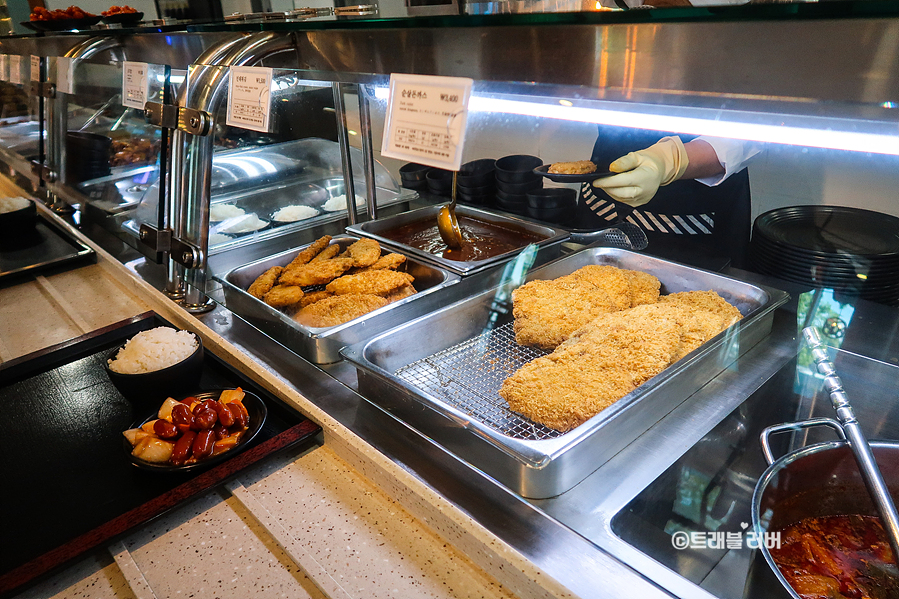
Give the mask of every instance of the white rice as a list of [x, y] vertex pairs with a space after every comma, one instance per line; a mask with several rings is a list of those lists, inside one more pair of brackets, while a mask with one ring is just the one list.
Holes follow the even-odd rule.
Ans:
[[220, 244], [225, 243], [232, 240], [233, 238], [227, 235], [219, 233], [211, 233], [208, 238], [209, 245], [216, 245]]
[[177, 364], [191, 355], [198, 346], [198, 341], [194, 334], [190, 332], [166, 327], [158, 327], [137, 334], [126, 343], [124, 347], [120, 349], [115, 358], [108, 361], [110, 370], [122, 374], [138, 374], [156, 371]]
[[20, 197], [5, 197], [0, 199], [0, 213], [5, 213], [20, 210], [28, 207], [30, 203], [30, 200]]
[[[335, 196], [330, 199], [322, 206], [325, 211], [333, 211], [346, 210], [347, 206], [347, 199], [345, 194], [340, 194], [342, 195]], [[365, 198], [355, 195], [356, 206], [361, 206], [365, 204]]]
[[290, 205], [282, 208], [275, 212], [272, 218], [276, 221], [281, 222], [294, 222], [310, 218], [319, 214], [318, 210], [308, 206], [300, 205]]
[[234, 218], [230, 218], [218, 225], [217, 232], [222, 233], [234, 234], [252, 232], [263, 228], [269, 223], [259, 218], [255, 213], [251, 213], [240, 216]]
[[229, 204], [217, 204], [210, 207], [210, 221], [215, 222], [223, 221], [227, 219], [242, 216], [246, 213], [245, 210], [237, 206]]

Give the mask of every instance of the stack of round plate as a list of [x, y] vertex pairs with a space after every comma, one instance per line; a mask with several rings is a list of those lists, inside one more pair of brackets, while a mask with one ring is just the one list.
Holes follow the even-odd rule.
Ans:
[[831, 206], [794, 206], [772, 210], [758, 217], [753, 226], [751, 249], [751, 262], [758, 272], [794, 282], [856, 294], [865, 299], [887, 304], [899, 304], [899, 218], [887, 214], [847, 207]]

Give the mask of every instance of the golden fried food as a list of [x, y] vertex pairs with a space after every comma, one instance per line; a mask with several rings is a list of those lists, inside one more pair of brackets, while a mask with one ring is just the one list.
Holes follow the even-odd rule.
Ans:
[[680, 342], [680, 332], [675, 319], [669, 315], [647, 315], [629, 318], [618, 312], [601, 316], [605, 324], [566, 342], [549, 355], [531, 361], [504, 381], [500, 393], [512, 410], [546, 426], [564, 432], [576, 427], [603, 410], [666, 367]]
[[393, 303], [414, 295], [417, 291], [411, 283], [406, 283], [406, 284], [396, 289], [385, 296], [389, 303]]
[[252, 283], [248, 289], [248, 293], [258, 299], [262, 299], [274, 286], [284, 269], [279, 266], [274, 266], [267, 270]]
[[652, 304], [658, 301], [660, 293], [660, 282], [658, 278], [650, 274], [641, 271], [629, 270], [623, 270], [624, 274], [629, 278], [629, 285], [630, 305], [633, 307], [645, 304]]
[[315, 241], [306, 248], [300, 251], [292, 261], [285, 269], [289, 269], [309, 263], [315, 256], [329, 245], [331, 240], [331, 236], [325, 235]]
[[610, 265], [587, 265], [573, 272], [570, 276], [576, 277], [604, 291], [610, 297], [614, 310], [623, 310], [631, 307], [631, 300], [630, 281], [624, 270]]
[[332, 244], [325, 248], [311, 259], [309, 263], [313, 262], [330, 259], [336, 257], [339, 252], [340, 254], [340, 246], [337, 244]]
[[728, 326], [740, 320], [743, 316], [738, 309], [729, 303], [716, 292], [710, 290], [708, 291], [691, 291], [674, 293], [661, 297], [659, 301], [689, 305], [716, 313], [723, 317]]
[[380, 257], [381, 253], [381, 249], [377, 241], [372, 239], [362, 238], [347, 247], [348, 256], [354, 260], [354, 267], [368, 267], [375, 263]]
[[547, 173], [556, 174], [582, 174], [591, 173], [596, 171], [596, 166], [592, 161], [584, 160], [579, 161], [567, 162], [560, 162], [550, 165]]
[[326, 290], [320, 290], [307, 293], [304, 296], [300, 301], [299, 306], [302, 308], [315, 303], [329, 297], [333, 296], [334, 294]]
[[401, 266], [406, 260], [406, 256], [396, 253], [389, 253], [382, 256], [374, 263], [369, 268], [372, 270], [386, 269], [391, 270], [395, 270]]
[[414, 282], [414, 277], [408, 274], [395, 271], [381, 269], [365, 271], [341, 277], [328, 284], [326, 289], [338, 295], [351, 294], [367, 294], [385, 296], [406, 284]]
[[327, 284], [343, 274], [353, 265], [353, 260], [348, 258], [335, 258], [328, 260], [317, 261], [287, 268], [281, 275], [279, 283], [287, 285], [304, 286]]
[[376, 295], [358, 294], [347, 294], [328, 297], [301, 309], [292, 317], [300, 324], [311, 327], [324, 327], [335, 326], [347, 322], [383, 306], [388, 304], [387, 299]]
[[298, 303], [303, 298], [304, 293], [301, 287], [281, 284], [272, 288], [263, 298], [266, 304], [276, 308], [281, 308], [291, 306]]
[[517, 343], [548, 349], [553, 349], [567, 339], [569, 335], [598, 316], [613, 310], [614, 306], [607, 293], [577, 277], [569, 275], [551, 281], [539, 280], [529, 282], [513, 291], [513, 300], [514, 330]]

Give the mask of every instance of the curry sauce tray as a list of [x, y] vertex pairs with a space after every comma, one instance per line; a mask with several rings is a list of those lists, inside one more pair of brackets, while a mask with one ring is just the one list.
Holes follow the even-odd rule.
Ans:
[[153, 312], [148, 312], [0, 365], [0, 401], [4, 416], [0, 422], [0, 444], [7, 487], [2, 496], [2, 513], [6, 514], [0, 563], [0, 596], [7, 595], [95, 549], [106, 547], [115, 539], [211, 489], [268, 456], [314, 439], [321, 428], [246, 378], [206, 348], [199, 390], [241, 387], [259, 397], [268, 409], [262, 429], [240, 452], [209, 467], [181, 472], [150, 472], [134, 467], [124, 446], [122, 432], [150, 416], [155, 408], [134, 406], [112, 385], [103, 365], [111, 352], [139, 332], [170, 324]]
[[563, 433], [533, 422], [512, 411], [498, 393], [504, 380], [527, 362], [548, 352], [516, 344], [507, 290], [499, 284], [341, 351], [357, 370], [359, 391], [370, 401], [384, 407], [455, 454], [524, 497], [549, 498], [569, 490], [647, 430], [771, 332], [774, 310], [790, 298], [786, 293], [662, 259], [617, 248], [589, 248], [531, 271], [526, 280], [555, 279], [592, 263], [648, 272], [660, 279], [662, 294], [694, 290], [713, 290], [741, 311], [742, 319], [578, 427]]

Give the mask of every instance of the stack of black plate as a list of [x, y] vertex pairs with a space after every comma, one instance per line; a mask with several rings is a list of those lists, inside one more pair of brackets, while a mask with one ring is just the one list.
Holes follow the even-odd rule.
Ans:
[[848, 207], [832, 206], [794, 206], [772, 210], [758, 217], [753, 226], [751, 249], [751, 262], [757, 272], [799, 283], [830, 289], [884, 304], [899, 305], [899, 218], [886, 214]]

